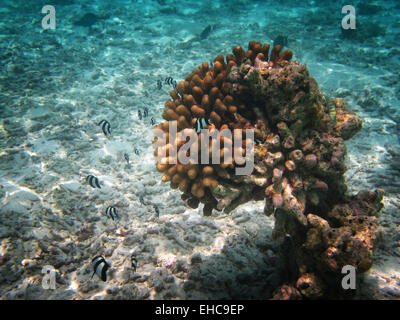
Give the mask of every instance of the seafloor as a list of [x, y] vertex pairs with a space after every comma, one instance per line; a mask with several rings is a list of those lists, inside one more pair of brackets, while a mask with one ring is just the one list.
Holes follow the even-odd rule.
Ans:
[[[288, 36], [288, 46], [294, 53], [294, 59], [306, 64], [324, 92], [332, 96], [344, 98], [349, 108], [363, 119], [363, 130], [346, 143], [348, 149], [346, 178], [350, 193], [382, 187], [385, 191], [384, 207], [379, 216], [381, 240], [375, 250], [373, 267], [360, 281], [357, 299], [398, 299], [400, 295], [400, 158], [395, 152], [399, 145], [400, 123], [400, 21], [400, 4], [395, 1], [379, 1], [372, 7], [359, 6], [359, 33], [344, 38], [340, 26], [342, 17], [340, 1], [133, 1], [85, 1], [81, 0], [21, 1], [2, 0], [0, 10], [0, 147], [0, 299], [269, 299], [276, 284], [277, 245], [271, 240], [274, 218], [263, 216], [263, 202], [252, 202], [241, 206], [229, 214], [215, 213], [210, 217], [203, 217], [200, 209], [188, 209], [180, 198], [179, 192], [162, 183], [153, 158], [151, 117], [160, 123], [162, 110], [171, 86], [165, 85], [159, 90], [156, 82], [170, 76], [180, 81], [203, 61], [211, 61], [216, 55], [229, 53], [234, 45], [246, 46], [250, 39], [270, 44], [279, 35]], [[101, 253], [111, 264], [108, 281], [104, 282], [92, 274], [91, 258]], [[46, 4], [54, 4], [57, 14], [56, 30], [41, 30], [41, 7]], [[52, 264], [58, 271], [55, 291], [42, 289], [42, 268]], [[102, 185], [101, 189], [93, 189], [84, 182], [88, 174], [97, 175]], [[112, 137], [105, 137], [97, 123], [105, 118], [111, 123]], [[120, 219], [113, 221], [104, 215], [108, 205], [119, 209]], [[132, 253], [138, 260], [137, 271], [133, 272], [130, 261]], [[137, 113], [147, 107], [150, 115], [140, 120]], [[208, 36], [198, 37], [209, 24], [213, 27]], [[93, 13], [92, 19], [81, 20], [85, 13]], [[130, 164], [123, 157], [128, 152]], [[159, 218], [154, 208], [159, 207]]]

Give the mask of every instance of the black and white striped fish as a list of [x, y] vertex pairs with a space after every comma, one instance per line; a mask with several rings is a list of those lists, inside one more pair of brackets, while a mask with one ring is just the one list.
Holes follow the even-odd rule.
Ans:
[[127, 162], [128, 166], [129, 164], [129, 160], [130, 162], [129, 155], [126, 153], [124, 153], [124, 158]]
[[164, 83], [170, 85], [175, 89], [176, 89], [177, 83], [178, 82], [171, 77], [167, 77], [166, 79], [165, 77]]
[[138, 110], [138, 116], [141, 121], [142, 119], [142, 114], [141, 110]]
[[157, 218], [159, 218], [160, 213], [159, 210], [158, 206], [156, 205], [153, 206], [156, 213]]
[[137, 266], [137, 260], [135, 256], [133, 254], [131, 257], [131, 263], [132, 267], [134, 270], [134, 272], [136, 272]]
[[106, 281], [107, 279], [107, 270], [108, 270], [110, 266], [104, 258], [103, 256], [96, 256], [92, 261], [94, 271], [91, 278], [93, 278], [94, 274], [96, 273], [102, 281]]
[[152, 117], [150, 121], [152, 126], [153, 126], [157, 123], [156, 122], [153, 117]]
[[135, 146], [134, 151], [136, 155], [138, 155], [141, 153], [139, 151]]
[[86, 182], [93, 188], [101, 188], [98, 178], [92, 175], [88, 175], [86, 178]]
[[144, 109], [144, 117], [146, 118], [148, 115], [148, 109], [146, 106]]
[[102, 125], [102, 129], [103, 133], [107, 136], [107, 134], [110, 134], [111, 136], [111, 127], [110, 123], [106, 120], [102, 119], [104, 120], [101, 120], [98, 124], [99, 126]]
[[108, 208], [107, 206], [106, 212], [106, 216], [112, 219], [113, 220], [115, 220], [115, 218], [119, 218], [117, 209], [115, 207], [109, 206]]
[[164, 83], [170, 85], [172, 85], [174, 80], [173, 79], [172, 77], [167, 77], [166, 79], [165, 77]]
[[211, 124], [211, 121], [206, 119], [202, 117], [197, 119], [195, 125], [195, 129], [196, 133], [200, 133], [200, 131], [206, 127]]

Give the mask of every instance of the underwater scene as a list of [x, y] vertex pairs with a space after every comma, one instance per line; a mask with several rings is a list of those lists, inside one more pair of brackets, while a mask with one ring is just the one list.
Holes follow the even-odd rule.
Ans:
[[203, 0], [46, 0], [24, 1], [1, 0], [0, 11], [0, 300], [308, 300], [312, 299], [391, 300], [400, 298], [400, 1]]

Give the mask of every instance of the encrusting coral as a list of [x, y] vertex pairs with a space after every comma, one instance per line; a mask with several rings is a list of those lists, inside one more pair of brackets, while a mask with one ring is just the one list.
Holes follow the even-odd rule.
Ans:
[[[306, 289], [297, 289], [300, 296], [310, 298], [321, 297], [326, 293], [327, 279], [320, 275], [327, 271], [317, 265], [322, 261], [329, 267], [336, 263], [335, 271], [345, 264], [355, 263], [361, 272], [366, 270], [370, 263], [373, 236], [376, 223], [371, 215], [377, 214], [382, 196], [381, 191], [377, 191], [355, 209], [353, 203], [361, 204], [361, 200], [346, 198], [344, 178], [346, 148], [343, 139], [349, 139], [362, 128], [361, 120], [353, 113], [347, 109], [342, 99], [331, 99], [323, 95], [314, 79], [310, 75], [305, 65], [292, 60], [293, 53], [289, 50], [282, 52], [279, 44], [271, 49], [268, 44], [250, 41], [247, 52], [240, 46], [233, 47], [233, 54], [216, 56], [212, 67], [205, 62], [178, 84], [175, 91], [170, 92], [171, 99], [166, 101], [163, 116], [166, 121], [155, 127], [165, 132], [164, 138], [156, 138], [156, 142], [162, 142], [166, 145], [155, 149], [155, 156], [165, 152], [166, 157], [157, 163], [157, 169], [163, 173], [163, 182], [170, 181], [172, 188], [179, 188], [183, 193], [182, 197], [191, 208], [197, 208], [200, 202], [204, 204], [203, 213], [210, 216], [213, 209], [228, 212], [239, 205], [250, 200], [265, 200], [265, 214], [276, 216], [274, 239], [285, 239], [290, 236], [295, 255], [303, 255], [292, 271], [300, 282], [301, 277], [314, 284], [313, 294], [307, 294]], [[176, 141], [170, 141], [169, 130], [172, 121], [176, 121], [178, 130], [193, 129], [200, 118], [211, 120], [206, 128], [209, 132], [240, 129], [243, 133], [241, 145], [230, 149], [225, 147], [234, 143], [228, 138], [219, 136], [221, 164], [180, 164], [176, 155], [187, 150], [177, 134]], [[235, 169], [241, 165], [234, 156], [235, 152], [248, 157], [246, 129], [254, 130], [254, 169], [249, 175], [235, 175]], [[332, 251], [333, 258], [314, 257], [315, 253], [328, 249]], [[338, 249], [342, 244], [358, 252], [357, 258]], [[372, 203], [378, 208], [372, 213], [364, 208]], [[195, 147], [201, 153], [198, 143]], [[210, 160], [212, 151], [209, 145]], [[225, 158], [228, 149], [231, 153]]]
[[[307, 214], [307, 225], [305, 229], [299, 228], [293, 220], [284, 218], [285, 224], [290, 224], [290, 236], [285, 239], [283, 249], [281, 253], [283, 262], [281, 277], [286, 282], [291, 284], [281, 288], [275, 292], [274, 299], [296, 299], [300, 296], [308, 299], [350, 297], [355, 295], [355, 290], [343, 290], [342, 285], [343, 276], [342, 268], [348, 265], [353, 267], [357, 274], [367, 271], [372, 266], [372, 250], [376, 240], [377, 222], [375, 217], [382, 208], [383, 191], [378, 188], [375, 192], [361, 191], [358, 195], [345, 198], [342, 203], [336, 205], [326, 214]], [[277, 216], [278, 224], [282, 217]]]

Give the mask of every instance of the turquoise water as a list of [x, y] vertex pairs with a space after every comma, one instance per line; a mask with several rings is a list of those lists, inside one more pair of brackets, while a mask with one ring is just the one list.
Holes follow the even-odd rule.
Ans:
[[[396, 1], [357, 1], [353, 3], [325, 1], [169, 1], [93, 1], [65, 0], [16, 2], [3, 0], [0, 6], [0, 257], [0, 299], [7, 299], [203, 299], [245, 299], [270, 298], [276, 282], [274, 275], [278, 250], [271, 238], [274, 219], [263, 215], [263, 203], [253, 201], [239, 207], [229, 214], [223, 213], [204, 218], [200, 210], [190, 208], [181, 200], [179, 192], [161, 183], [161, 175], [154, 167], [152, 122], [159, 123], [171, 86], [163, 82], [168, 76], [180, 82], [204, 61], [210, 62], [219, 54], [227, 55], [236, 44], [245, 47], [250, 40], [273, 44], [280, 37], [286, 39], [284, 46], [294, 52], [293, 60], [304, 62], [324, 93], [344, 99], [348, 107], [363, 119], [363, 130], [345, 144], [348, 148], [346, 179], [350, 193], [382, 187], [385, 191], [384, 208], [379, 217], [382, 241], [376, 248], [373, 267], [364, 279], [359, 298], [392, 299], [400, 297], [400, 216], [399, 142], [400, 126], [400, 21], [400, 4]], [[104, 283], [96, 279], [88, 281], [92, 273], [91, 258], [103, 254], [111, 264], [110, 280]], [[342, 6], [352, 3], [356, 10], [356, 31], [342, 31]], [[57, 274], [56, 290], [43, 290], [41, 268], [46, 265], [54, 266]], [[44, 29], [42, 7], [53, 4], [55, 11], [55, 29]], [[100, 179], [101, 188], [88, 188], [84, 181], [89, 174]], [[120, 220], [108, 219], [104, 212], [108, 206], [117, 206]], [[111, 135], [105, 135], [98, 123], [105, 118], [111, 125]], [[132, 253], [137, 257], [137, 271], [133, 273], [130, 266]], [[147, 107], [148, 116], [139, 118], [138, 111], [144, 112]]]

